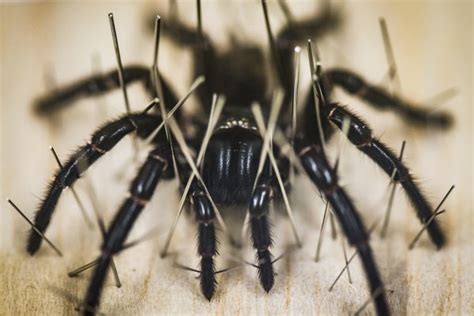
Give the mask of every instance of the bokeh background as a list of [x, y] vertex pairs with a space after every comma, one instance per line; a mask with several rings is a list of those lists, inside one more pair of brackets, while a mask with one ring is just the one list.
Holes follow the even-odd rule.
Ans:
[[[70, 109], [41, 120], [31, 112], [34, 98], [75, 79], [117, 67], [106, 13], [114, 12], [123, 63], [151, 63], [153, 51], [152, 33], [147, 22], [158, 12], [165, 20], [168, 13], [168, 1], [152, 2], [103, 1], [79, 2], [39, 2], [0, 3], [0, 131], [1, 135], [0, 290], [0, 315], [38, 314], [73, 314], [75, 303], [64, 296], [82, 297], [90, 274], [74, 279], [67, 278], [66, 272], [92, 259], [98, 254], [101, 238], [97, 228], [87, 229], [70, 191], [65, 191], [47, 235], [66, 255], [61, 259], [45, 245], [33, 259], [25, 254], [24, 247], [28, 226], [4, 200], [10, 196], [31, 218], [56, 164], [48, 148], [52, 144], [63, 160], [102, 123], [124, 112], [124, 105], [119, 89], [103, 97], [77, 101]], [[387, 297], [394, 314], [474, 314], [473, 237], [473, 92], [473, 5], [471, 1], [349, 1], [332, 3], [344, 15], [342, 27], [317, 40], [325, 67], [338, 66], [350, 68], [374, 83], [381, 85], [388, 68], [378, 22], [380, 16], [386, 17], [401, 81], [403, 95], [426, 106], [451, 112], [457, 121], [455, 127], [447, 132], [414, 129], [391, 113], [375, 111], [358, 100], [338, 92], [336, 97], [370, 122], [376, 136], [396, 150], [406, 139], [405, 159], [432, 203], [436, 204], [453, 183], [456, 189], [445, 204], [447, 212], [438, 218], [449, 237], [449, 245], [437, 252], [424, 235], [414, 250], [408, 251], [408, 245], [421, 226], [403, 193], [398, 188], [387, 238], [381, 240], [378, 229], [371, 240], [388, 293]], [[292, 197], [299, 229], [305, 244], [303, 249], [288, 254], [276, 264], [277, 277], [274, 289], [268, 295], [259, 287], [256, 270], [248, 266], [220, 275], [218, 290], [211, 304], [202, 297], [194, 273], [173, 268], [174, 260], [196, 268], [195, 226], [189, 219], [182, 217], [171, 246], [174, 256], [162, 260], [158, 256], [178, 202], [175, 182], [163, 183], [135, 227], [130, 240], [157, 226], [159, 231], [153, 238], [117, 256], [117, 265], [124, 286], [117, 290], [109, 277], [100, 310], [108, 314], [345, 314], [354, 312], [370, 297], [357, 259], [351, 264], [352, 286], [344, 275], [332, 292], [326, 291], [344, 264], [340, 239], [332, 240], [327, 226], [320, 263], [313, 262], [324, 206], [304, 178], [299, 178]], [[329, 147], [332, 160], [341, 149], [341, 182], [354, 199], [368, 226], [386, 210], [388, 179], [377, 167], [342, 138], [335, 137]], [[203, 26], [220, 47], [225, 50], [230, 32], [267, 50], [267, 41], [260, 1], [203, 1]], [[133, 148], [128, 138], [93, 166], [86, 176], [94, 188], [100, 211], [109, 222], [125, 195], [137, 165], [124, 166]], [[192, 83], [190, 54], [163, 38], [159, 58], [160, 67], [180, 96]], [[282, 254], [293, 241], [288, 220], [276, 215], [274, 221], [275, 255]], [[238, 253], [222, 240], [219, 270], [232, 265], [231, 254], [253, 261], [254, 254], [249, 243]], [[298, 18], [316, 12], [320, 4], [309, 1], [289, 1], [288, 5]], [[180, 18], [195, 26], [194, 1], [178, 1]], [[141, 109], [148, 101], [140, 86], [134, 85], [128, 90], [133, 109]], [[276, 1], [268, 1], [274, 33], [285, 21]], [[92, 217], [91, 192], [82, 180], [75, 186]], [[300, 99], [307, 93], [308, 64], [305, 53], [301, 58], [302, 76]], [[447, 101], [431, 98], [454, 86], [458, 94]], [[374, 313], [371, 304], [363, 313]], [[185, 105], [192, 112], [192, 101]], [[120, 169], [125, 175], [118, 178]]]

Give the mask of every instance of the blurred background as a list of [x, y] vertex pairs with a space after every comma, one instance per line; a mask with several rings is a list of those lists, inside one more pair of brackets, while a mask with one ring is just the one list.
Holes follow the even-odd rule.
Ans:
[[[46, 235], [65, 253], [60, 259], [46, 244], [34, 258], [27, 256], [24, 247], [28, 225], [5, 201], [9, 196], [31, 219], [50, 178], [56, 169], [56, 163], [48, 148], [52, 144], [63, 161], [79, 145], [83, 145], [98, 126], [124, 112], [124, 103], [119, 89], [102, 97], [81, 100], [48, 118], [38, 118], [32, 111], [32, 100], [55, 88], [91, 74], [116, 69], [116, 63], [107, 14], [114, 12], [123, 64], [151, 64], [153, 55], [153, 34], [149, 21], [158, 13], [165, 19], [169, 13], [168, 2], [102, 1], [101, 2], [38, 2], [0, 3], [0, 134], [0, 193], [2, 197], [0, 219], [0, 314], [73, 314], [75, 304], [63, 293], [82, 298], [91, 272], [77, 279], [67, 278], [67, 272], [93, 259], [98, 254], [101, 238], [97, 228], [88, 229], [69, 189], [65, 191]], [[449, 237], [449, 245], [437, 252], [424, 234], [414, 250], [408, 252], [408, 244], [422, 227], [402, 191], [398, 188], [386, 239], [380, 238], [380, 228], [375, 232], [371, 241], [388, 294], [393, 314], [474, 314], [473, 231], [474, 220], [472, 200], [473, 186], [473, 5], [471, 1], [347, 1], [331, 2], [343, 17], [342, 26], [317, 41], [325, 67], [347, 67], [375, 84], [385, 85], [388, 67], [378, 19], [386, 17], [404, 96], [420, 105], [452, 113], [456, 125], [447, 132], [415, 129], [391, 113], [375, 111], [358, 100], [338, 91], [335, 96], [370, 123], [376, 136], [396, 151], [407, 141], [404, 159], [434, 206], [454, 183], [456, 187], [444, 206], [448, 211], [438, 218]], [[131, 234], [130, 240], [157, 226], [155, 237], [119, 255], [116, 262], [124, 286], [117, 290], [109, 277], [100, 310], [108, 314], [204, 313], [217, 314], [337, 314], [354, 312], [370, 297], [358, 260], [350, 265], [354, 283], [349, 285], [345, 274], [332, 292], [326, 291], [344, 265], [340, 235], [333, 241], [327, 225], [320, 262], [314, 263], [314, 257], [324, 206], [305, 179], [301, 176], [296, 183], [292, 199], [304, 248], [286, 255], [276, 265], [277, 278], [274, 288], [268, 295], [259, 287], [256, 270], [248, 266], [220, 275], [218, 291], [211, 304], [203, 298], [194, 274], [173, 267], [174, 260], [196, 268], [195, 226], [187, 217], [181, 219], [171, 246], [174, 255], [162, 260], [158, 256], [179, 200], [175, 182], [162, 183]], [[331, 160], [341, 151], [340, 181], [354, 200], [367, 226], [384, 213], [387, 203], [387, 176], [342, 138], [335, 136], [330, 145]], [[260, 1], [202, 1], [203, 27], [222, 50], [228, 46], [231, 33], [268, 51], [264, 20]], [[132, 155], [132, 142], [127, 138], [87, 172], [87, 180], [92, 183], [100, 211], [108, 223], [119, 206], [139, 164], [123, 165]], [[159, 55], [160, 68], [179, 96], [186, 92], [192, 81], [190, 54], [162, 38]], [[275, 257], [284, 252], [293, 241], [288, 221], [284, 217], [274, 216]], [[238, 253], [222, 240], [218, 270], [235, 264], [229, 258], [236, 255], [253, 262], [254, 253], [249, 242]], [[321, 3], [310, 1], [287, 1], [295, 17], [306, 17], [320, 8]], [[178, 1], [179, 18], [191, 26], [196, 25], [195, 1]], [[149, 101], [140, 85], [133, 85], [128, 89], [132, 110], [142, 109]], [[276, 1], [268, 2], [274, 34], [286, 22]], [[91, 191], [81, 179], [75, 187], [92, 218]], [[308, 93], [308, 61], [303, 49], [300, 100]], [[447, 101], [435, 96], [453, 88], [458, 93]], [[191, 113], [195, 99], [184, 106]], [[371, 304], [363, 312], [373, 313]], [[116, 176], [122, 169], [126, 176]]]

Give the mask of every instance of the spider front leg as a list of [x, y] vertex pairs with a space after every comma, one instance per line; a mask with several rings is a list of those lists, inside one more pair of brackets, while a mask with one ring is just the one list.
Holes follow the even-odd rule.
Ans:
[[[112, 149], [125, 135], [136, 132], [138, 136], [143, 138], [149, 135], [152, 131], [161, 122], [161, 118], [155, 115], [141, 114], [131, 114], [109, 123], [98, 130], [94, 133], [89, 143], [79, 148], [56, 174], [49, 188], [45, 197], [42, 201], [35, 216], [34, 222], [37, 229], [44, 233], [49, 224], [58, 201], [64, 188], [71, 186], [89, 167], [108, 151]], [[33, 230], [31, 230], [29, 236], [27, 247], [27, 251], [32, 255], [38, 251], [42, 242], [42, 238]]]
[[[417, 212], [418, 217], [423, 223], [427, 223], [432, 215], [432, 209], [418, 187], [415, 183], [406, 166], [399, 160], [395, 154], [382, 143], [372, 137], [372, 132], [369, 126], [356, 116], [340, 106], [333, 103], [323, 107], [323, 115], [342, 130], [344, 124], [344, 120], [349, 120], [349, 129], [347, 135], [349, 140], [383, 169], [389, 177], [396, 171], [394, 181], [400, 182]], [[445, 244], [446, 240], [444, 235], [437, 221], [433, 220], [428, 226], [427, 230], [431, 239], [436, 246], [440, 248]]]
[[310, 142], [304, 139], [295, 139], [295, 150], [304, 168], [312, 181], [321, 193], [322, 192], [332, 208], [341, 225], [342, 229], [347, 237], [351, 245], [357, 248], [362, 260], [363, 265], [368, 281], [372, 293], [381, 292], [378, 296], [374, 297], [376, 309], [378, 315], [388, 315], [389, 311], [385, 295], [383, 289], [383, 285], [370, 247], [368, 243], [368, 236], [360, 218], [349, 197], [339, 185], [336, 173], [330, 166], [321, 147]]
[[113, 255], [121, 251], [125, 241], [136, 220], [149, 200], [151, 199], [162, 174], [171, 163], [171, 156], [169, 144], [164, 141], [160, 141], [156, 147], [151, 151], [131, 185], [129, 192], [130, 196], [126, 199], [119, 210], [106, 234], [106, 236], [101, 248], [101, 253], [98, 259], [99, 261], [94, 271], [93, 276], [88, 288], [83, 308], [85, 315], [93, 315], [99, 303], [104, 283]]
[[395, 112], [411, 123], [419, 127], [426, 126], [430, 126], [442, 129], [446, 129], [452, 126], [453, 122], [453, 118], [449, 113], [443, 112], [433, 113], [431, 109], [418, 108], [397, 96], [392, 95], [387, 91], [379, 87], [368, 84], [361, 77], [354, 73], [347, 70], [337, 69], [330, 69], [324, 74], [330, 84], [341, 87], [348, 93], [355, 95], [378, 109], [383, 110], [388, 109]]
[[[54, 90], [49, 94], [36, 99], [34, 103], [34, 110], [39, 115], [44, 116], [66, 107], [73, 102], [82, 98], [100, 95], [120, 87], [119, 75], [117, 70], [114, 70], [102, 75], [103, 74], [94, 75]], [[126, 66], [123, 72], [125, 86], [134, 82], [140, 82], [144, 85], [151, 97], [156, 97], [154, 88], [151, 82], [150, 69], [142, 66]], [[169, 105], [173, 105], [177, 102], [176, 98], [163, 77], [161, 77], [164, 92], [165, 104]]]

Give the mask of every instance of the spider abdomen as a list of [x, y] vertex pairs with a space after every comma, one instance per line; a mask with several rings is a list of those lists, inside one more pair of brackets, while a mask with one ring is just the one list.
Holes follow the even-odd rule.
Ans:
[[213, 135], [209, 143], [202, 168], [202, 175], [210, 193], [217, 204], [247, 204], [250, 198], [257, 171], [262, 144], [262, 139], [254, 130], [237, 126], [236, 127], [222, 128]]

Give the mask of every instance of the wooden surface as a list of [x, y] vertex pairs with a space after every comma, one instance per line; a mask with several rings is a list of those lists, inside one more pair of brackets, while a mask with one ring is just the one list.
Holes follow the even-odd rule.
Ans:
[[[408, 245], [421, 226], [402, 192], [398, 189], [387, 238], [381, 240], [378, 229], [371, 241], [386, 286], [389, 303], [394, 314], [458, 315], [474, 313], [473, 238], [473, 93], [473, 4], [468, 1], [382, 1], [378, 2], [363, 1], [341, 4], [345, 20], [340, 30], [320, 41], [320, 47], [325, 65], [350, 67], [375, 83], [380, 82], [387, 68], [378, 22], [379, 16], [386, 16], [397, 60], [404, 94], [420, 102], [450, 87], [457, 87], [459, 94], [441, 107], [454, 115], [457, 124], [450, 132], [416, 131], [389, 113], [378, 113], [355, 99], [339, 94], [340, 100], [362, 115], [374, 127], [374, 134], [396, 150], [406, 140], [405, 159], [432, 203], [436, 204], [453, 183], [456, 189], [445, 204], [447, 211], [439, 219], [448, 236], [449, 244], [438, 252], [424, 235], [414, 250], [408, 251]], [[92, 73], [91, 56], [99, 53], [102, 69], [110, 69], [116, 66], [106, 13], [115, 12], [124, 63], [151, 63], [152, 35], [146, 32], [145, 17], [153, 12], [147, 3], [102, 2], [84, 4], [72, 3], [2, 4], [0, 24], [1, 110], [1, 198], [10, 197], [31, 217], [48, 180], [57, 167], [47, 147], [52, 144], [63, 159], [100, 124], [124, 111], [119, 90], [104, 98], [83, 100], [46, 121], [32, 115], [31, 100], [46, 91], [44, 72], [53, 68], [58, 85]], [[178, 203], [175, 182], [160, 184], [157, 193], [134, 228], [130, 240], [158, 225], [158, 232], [152, 239], [121, 254], [116, 259], [123, 286], [118, 290], [109, 277], [100, 309], [105, 313], [117, 315], [154, 314], [341, 314], [354, 313], [369, 296], [358, 259], [350, 265], [354, 284], [349, 284], [345, 274], [331, 293], [328, 288], [344, 264], [340, 237], [333, 242], [326, 228], [320, 263], [313, 260], [324, 207], [306, 180], [302, 178], [297, 181], [292, 199], [304, 248], [288, 254], [275, 265], [277, 274], [274, 289], [267, 295], [259, 285], [255, 269], [247, 266], [219, 275], [217, 293], [210, 304], [202, 297], [194, 273], [173, 268], [174, 260], [196, 268], [195, 225], [183, 217], [171, 245], [173, 256], [161, 260], [158, 255]], [[65, 293], [82, 299], [90, 273], [75, 279], [67, 278], [67, 272], [97, 256], [101, 238], [97, 229], [87, 229], [70, 192], [65, 191], [47, 234], [66, 255], [60, 259], [45, 244], [33, 259], [26, 255], [24, 248], [27, 224], [3, 201], [0, 216], [0, 315], [74, 314], [74, 303], [65, 298]], [[354, 199], [368, 226], [385, 211], [387, 198], [384, 194], [388, 179], [375, 165], [346, 142], [342, 141], [341, 182]], [[222, 1], [205, 2], [203, 6], [203, 26], [223, 48], [230, 29], [267, 47], [261, 9], [257, 1], [234, 2], [226, 8]], [[137, 166], [122, 168], [133, 146], [126, 140], [94, 166], [86, 176], [94, 185], [103, 215], [109, 221], [123, 199]], [[189, 55], [164, 41], [160, 50], [160, 63], [166, 76], [181, 95], [192, 80], [189, 75]], [[288, 221], [283, 216], [274, 216], [275, 256], [282, 254], [293, 241]], [[231, 254], [253, 261], [254, 255], [249, 242], [240, 253], [221, 241], [218, 270], [233, 265]], [[133, 109], [140, 109], [147, 101], [140, 88], [133, 85], [129, 92]], [[92, 216], [90, 193], [81, 179], [76, 188]], [[312, 9], [308, 2], [301, 1], [290, 5], [297, 16], [308, 15]], [[180, 2], [181, 14], [194, 24], [193, 2]], [[284, 22], [276, 4], [271, 1], [272, 25], [276, 28]], [[339, 141], [337, 136], [330, 145], [332, 160], [338, 151]], [[117, 180], [118, 169], [127, 169], [125, 179]], [[303, 55], [301, 65], [307, 79], [307, 60]], [[160, 14], [166, 17], [166, 5], [162, 3]], [[363, 313], [374, 313], [371, 304]]]

